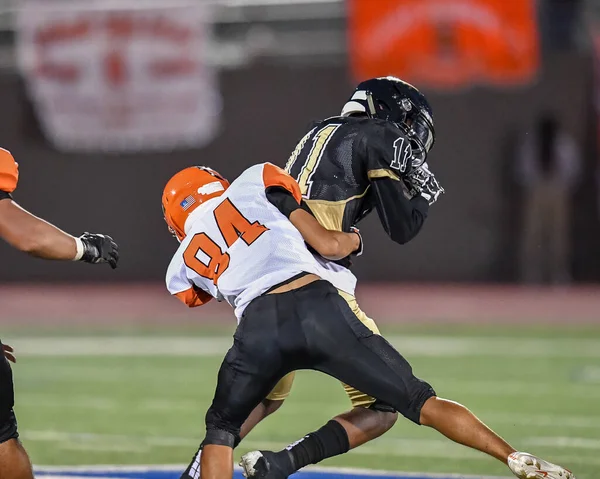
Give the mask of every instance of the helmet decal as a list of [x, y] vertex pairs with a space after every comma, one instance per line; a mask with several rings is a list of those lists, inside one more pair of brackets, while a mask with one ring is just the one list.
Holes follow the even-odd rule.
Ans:
[[214, 181], [216, 182], [209, 183], [204, 185], [199, 188], [198, 187], [197, 193], [201, 195], [207, 195], [221, 191], [224, 191], [224, 187], [222, 183], [218, 181]]

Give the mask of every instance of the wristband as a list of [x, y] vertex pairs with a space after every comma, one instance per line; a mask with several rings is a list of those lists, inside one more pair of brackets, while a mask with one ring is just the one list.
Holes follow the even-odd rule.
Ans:
[[76, 247], [77, 251], [75, 256], [72, 261], [79, 261], [82, 259], [85, 249], [83, 242], [80, 238], [76, 237], [74, 238], [76, 245]]
[[362, 236], [360, 233], [359, 229], [354, 226], [350, 228], [351, 232], [356, 234], [359, 238], [359, 245], [358, 249], [353, 252], [352, 255], [357, 256], [358, 256], [362, 255], [364, 246]]

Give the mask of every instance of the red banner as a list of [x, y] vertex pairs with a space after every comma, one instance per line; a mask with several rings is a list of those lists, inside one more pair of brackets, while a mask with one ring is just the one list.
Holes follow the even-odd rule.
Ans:
[[504, 85], [521, 84], [531, 81], [538, 69], [539, 53], [535, 0], [348, 0], [351, 64], [355, 80], [388, 75], [394, 75], [423, 86], [445, 89], [461, 87], [476, 83], [487, 83]]

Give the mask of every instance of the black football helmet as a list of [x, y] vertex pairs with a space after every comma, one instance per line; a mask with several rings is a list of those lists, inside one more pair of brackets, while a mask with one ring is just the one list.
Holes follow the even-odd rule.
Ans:
[[358, 85], [353, 95], [345, 105], [342, 111], [342, 116], [349, 116], [355, 114], [365, 114], [370, 117], [393, 122], [406, 134], [411, 143], [413, 151], [412, 166], [416, 168], [423, 164], [435, 141], [435, 133], [433, 121], [433, 111], [425, 96], [416, 88], [408, 83], [396, 77], [388, 76], [364, 81]]

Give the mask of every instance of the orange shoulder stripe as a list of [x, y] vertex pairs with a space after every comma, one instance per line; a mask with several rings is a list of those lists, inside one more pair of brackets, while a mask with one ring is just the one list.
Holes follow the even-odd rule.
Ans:
[[274, 186], [283, 187], [291, 193], [299, 204], [301, 203], [302, 197], [298, 183], [287, 173], [282, 169], [277, 166], [270, 163], [265, 163], [263, 170], [263, 182], [266, 188]]
[[0, 148], [0, 190], [11, 193], [17, 188], [19, 174], [18, 169], [18, 165], [9, 151], [4, 149]]

